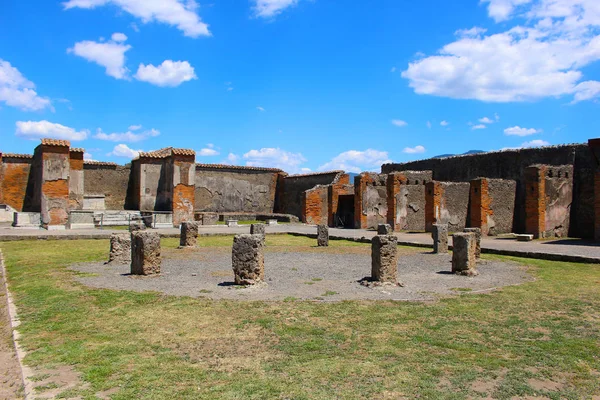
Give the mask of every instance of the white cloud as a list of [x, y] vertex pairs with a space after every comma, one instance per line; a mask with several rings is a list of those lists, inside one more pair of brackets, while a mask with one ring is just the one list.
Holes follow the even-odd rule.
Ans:
[[478, 130], [485, 129], [488, 127], [484, 124], [477, 124], [479, 125], [475, 125], [470, 129], [474, 130]]
[[141, 19], [142, 23], [149, 23], [155, 21], [177, 27], [186, 36], [195, 38], [201, 36], [211, 36], [208, 25], [202, 22], [196, 11], [198, 7], [194, 0], [188, 0], [184, 1], [180, 0], [69, 0], [62, 3], [65, 9], [77, 8], [90, 9], [105, 5], [113, 5], [134, 16]]
[[299, 0], [253, 0], [255, 4], [253, 8], [256, 17], [271, 18], [279, 14], [289, 7], [294, 6], [298, 3]]
[[410, 148], [412, 147], [407, 147], [403, 149], [403, 153], [410, 154], [421, 154], [426, 152], [426, 151], [425, 147], [421, 145], [417, 145], [417, 146]]
[[278, 168], [288, 172], [297, 172], [299, 169], [299, 165], [307, 161], [300, 153], [294, 153], [288, 152], [279, 148], [263, 148], [259, 150], [251, 150], [243, 155], [244, 160], [246, 160], [246, 165], [249, 166], [263, 167]]
[[501, 150], [516, 150], [526, 148], [530, 148], [548, 146], [552, 145], [547, 141], [541, 140], [537, 139], [539, 140], [534, 140], [522, 143], [520, 146], [516, 147], [506, 147]]
[[255, 108], [259, 111], [263, 112], [266, 110], [262, 107], [258, 106]]
[[183, 83], [198, 78], [195, 74], [194, 69], [188, 61], [179, 61], [165, 60], [162, 64], [157, 67], [153, 65], [149, 64], [148, 65], [140, 64], [137, 72], [135, 76], [136, 80], [144, 81], [162, 87], [176, 87]]
[[309, 168], [302, 168], [301, 167], [300, 172], [305, 173], [309, 173], [313, 171]]
[[352, 150], [341, 153], [328, 162], [322, 165], [318, 169], [319, 171], [336, 170], [343, 170], [348, 172], [357, 173], [364, 171], [368, 171], [379, 170], [382, 164], [392, 162], [389, 158], [388, 152], [371, 149], [363, 151]]
[[128, 130], [131, 131], [136, 131], [142, 128], [142, 125], [132, 125], [130, 126], [129, 126]]
[[143, 150], [135, 150], [130, 148], [125, 144], [119, 144], [114, 147], [112, 152], [108, 153], [107, 156], [111, 156], [122, 157], [126, 158], [133, 159], [139, 156], [139, 153]]
[[27, 79], [14, 67], [8, 62], [0, 59], [0, 102], [4, 102], [9, 106], [18, 108], [27, 111], [34, 111], [49, 108], [53, 110], [50, 99], [44, 97], [40, 97], [35, 90], [35, 84]]
[[57, 123], [52, 123], [46, 120], [36, 122], [32, 121], [20, 121], [16, 122], [16, 136], [28, 139], [50, 138], [63, 140], [76, 141], [80, 141], [86, 139], [89, 134], [88, 130], [75, 131], [77, 130]]
[[445, 121], [444, 119], [442, 122], [441, 120], [440, 126], [445, 127], [449, 125], [449, 122]]
[[106, 70], [106, 74], [117, 79], [128, 79], [129, 71], [125, 66], [125, 53], [132, 47], [121, 42], [111, 41], [103, 43], [91, 41], [82, 41], [77, 43], [71, 48], [67, 49], [67, 53], [72, 53], [98, 65], [103, 66]]
[[95, 161], [91, 153], [85, 152], [84, 155], [84, 160], [89, 161]]
[[134, 32], [140, 32], [140, 30], [137, 24], [133, 22], [130, 25], [130, 26]]
[[[152, 137], [160, 136], [160, 131], [153, 128], [139, 133], [134, 133], [130, 130], [126, 132], [122, 133], [111, 133], [109, 134], [105, 133], [100, 129], [98, 129], [96, 135], [95, 133], [94, 138], [101, 140], [116, 142], [120, 142], [133, 143], [142, 141]], [[137, 126], [133, 126], [134, 128]]]
[[582, 69], [590, 64], [600, 60], [600, 3], [596, 0], [483, 0], [489, 3], [488, 14], [497, 21], [506, 21], [518, 16], [522, 25], [514, 25], [503, 32], [472, 37], [464, 36], [442, 47], [437, 54], [411, 62], [402, 74], [416, 93], [461, 99], [473, 99], [490, 102], [530, 101], [547, 97], [574, 96], [575, 102], [592, 98], [598, 95], [596, 88], [600, 83], [595, 81], [581, 82], [583, 76]]
[[426, 125], [428, 129], [431, 129], [432, 125], [430, 121], [427, 121]]
[[229, 153], [227, 157], [227, 162], [231, 164], [236, 164], [239, 160], [239, 156], [233, 153]]
[[127, 40], [128, 39], [126, 35], [122, 33], [113, 33], [111, 37], [112, 41], [117, 42], [123, 42]]
[[478, 37], [486, 33], [487, 29], [482, 28], [478, 27], [474, 27], [470, 29], [461, 29], [456, 31], [455, 34], [456, 35], [460, 37]]
[[507, 128], [503, 131], [506, 135], [515, 136], [521, 136], [519, 137], [527, 136], [543, 132], [540, 130], [532, 128], [523, 128], [519, 126], [515, 126], [513, 127]]
[[482, 117], [484, 118], [480, 118], [478, 121], [483, 124], [491, 124], [495, 122], [495, 121], [487, 117]]
[[398, 127], [403, 127], [407, 126], [407, 122], [406, 122], [402, 120], [391, 120], [392, 124]]
[[216, 156], [220, 154], [218, 151], [213, 148], [212, 147], [211, 145], [207, 145], [207, 147], [206, 148], [202, 148], [198, 153], [197, 151], [197, 155], [202, 156]]
[[397, 67], [392, 67], [390, 71], [391, 73], [395, 73], [397, 71]]

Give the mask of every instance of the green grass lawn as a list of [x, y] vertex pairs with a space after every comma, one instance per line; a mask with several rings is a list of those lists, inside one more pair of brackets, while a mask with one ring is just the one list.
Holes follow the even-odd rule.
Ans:
[[[28, 351], [27, 364], [48, 369], [69, 366], [81, 374], [81, 384], [66, 391], [62, 395], [94, 399], [97, 392], [110, 391], [112, 399], [408, 399], [524, 398], [538, 396], [554, 399], [580, 399], [600, 395], [600, 266], [518, 259], [511, 259], [529, 265], [536, 281], [486, 294], [459, 293], [454, 297], [428, 303], [347, 301], [338, 303], [303, 302], [292, 299], [280, 302], [250, 302], [218, 301], [133, 292], [90, 289], [74, 281], [75, 272], [65, 269], [69, 263], [105, 260], [109, 241], [25, 241], [0, 243], [7, 264], [9, 283], [20, 313], [22, 342]], [[310, 249], [315, 240], [290, 236], [268, 236], [268, 245]], [[199, 246], [231, 246], [231, 237], [199, 238]], [[342, 247], [369, 246], [352, 242], [333, 241], [331, 251], [344, 251]], [[178, 245], [178, 239], [165, 239], [162, 245], [172, 249]]]

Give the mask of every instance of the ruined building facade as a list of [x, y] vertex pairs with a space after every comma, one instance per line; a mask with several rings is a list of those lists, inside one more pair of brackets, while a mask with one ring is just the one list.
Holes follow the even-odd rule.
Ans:
[[350, 228], [376, 228], [379, 223], [389, 223], [397, 231], [430, 231], [433, 224], [447, 223], [450, 231], [459, 231], [466, 227], [480, 227], [484, 235], [497, 235], [505, 233], [530, 233], [537, 237], [561, 237], [600, 238], [600, 139], [591, 139], [589, 143], [532, 149], [514, 150], [383, 165], [380, 173], [366, 172], [352, 178], [343, 171], [290, 175], [279, 169], [196, 163], [194, 150], [169, 148], [142, 154], [126, 166], [103, 162], [83, 161], [84, 149], [72, 148], [68, 141], [43, 139], [32, 155], [0, 154], [0, 204], [17, 212], [16, 219], [26, 212], [38, 216], [40, 225], [48, 229], [64, 228], [88, 213], [106, 213], [110, 210], [132, 210], [144, 213], [169, 215], [169, 224], [177, 226], [184, 221], [198, 219], [199, 214], [208, 213], [254, 217], [284, 214], [310, 224]]

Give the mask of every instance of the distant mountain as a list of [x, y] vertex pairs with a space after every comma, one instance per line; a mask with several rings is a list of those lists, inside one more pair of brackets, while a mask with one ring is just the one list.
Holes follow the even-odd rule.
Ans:
[[[459, 155], [460, 156], [465, 155], [469, 155], [476, 154], [485, 153], [485, 151], [479, 150], [471, 150]], [[439, 155], [431, 158], [443, 158], [457, 156], [457, 154], [443, 154], [441, 155]]]

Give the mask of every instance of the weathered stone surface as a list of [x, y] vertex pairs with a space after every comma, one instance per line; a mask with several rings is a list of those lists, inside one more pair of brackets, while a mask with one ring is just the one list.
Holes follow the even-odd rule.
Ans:
[[203, 213], [202, 218], [202, 225], [217, 225], [217, 223], [219, 219], [219, 214], [215, 213]]
[[318, 225], [317, 228], [317, 245], [320, 247], [327, 247], [329, 243], [329, 229], [327, 225]]
[[266, 232], [265, 224], [251, 224], [250, 231], [251, 234], [256, 235], [262, 235], [264, 236]]
[[137, 222], [132, 222], [129, 227], [129, 231], [132, 232], [141, 231], [146, 230], [146, 226], [143, 222], [139, 221], [135, 221]]
[[389, 235], [393, 234], [393, 230], [391, 225], [389, 224], [379, 224], [377, 229], [378, 235]]
[[434, 253], [438, 254], [439, 253], [444, 253], [444, 254], [448, 252], [448, 226], [445, 224], [434, 224], [432, 227], [432, 234], [434, 245]]
[[476, 258], [479, 259], [481, 258], [481, 244], [482, 232], [480, 228], [466, 228], [465, 227], [464, 232], [470, 233], [474, 233], [475, 234], [476, 242], [476, 251], [475, 249]]
[[161, 269], [161, 247], [159, 234], [155, 232], [143, 231], [131, 232], [131, 274], [136, 275], [148, 275], [159, 274]]
[[263, 253], [264, 239], [263, 235], [240, 234], [235, 236], [232, 251], [232, 265], [234, 273], [235, 284], [240, 285], [254, 285], [264, 281], [264, 255]]
[[397, 240], [396, 236], [390, 235], [378, 235], [373, 238], [372, 243], [372, 272], [371, 276], [372, 280], [383, 283], [398, 284], [397, 271]]
[[476, 268], [476, 237], [475, 233], [454, 233], [453, 238], [452, 273], [469, 276], [474, 276], [478, 275]]
[[112, 233], [110, 239], [110, 246], [109, 263], [120, 264], [129, 264], [131, 261], [131, 235], [128, 233]]
[[196, 246], [198, 233], [198, 222], [191, 222], [187, 221], [181, 223], [180, 242], [180, 247], [192, 247]]
[[238, 225], [238, 220], [227, 220], [226, 223], [227, 226], [230, 227], [237, 227]]

